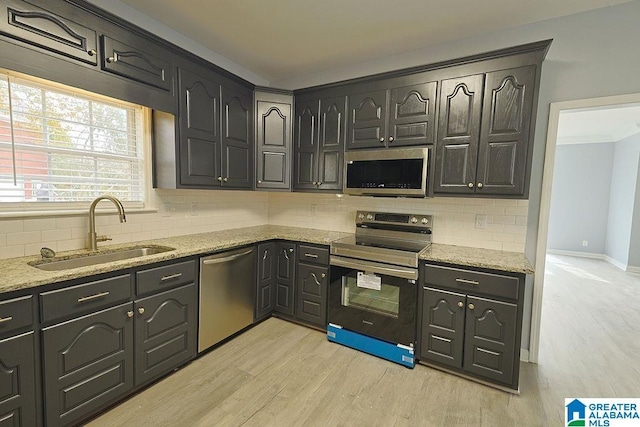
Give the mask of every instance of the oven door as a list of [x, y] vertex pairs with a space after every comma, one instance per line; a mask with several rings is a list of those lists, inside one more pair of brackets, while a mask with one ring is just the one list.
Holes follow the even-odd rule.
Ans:
[[417, 269], [384, 264], [335, 256], [331, 257], [328, 312], [328, 321], [349, 330], [393, 343], [413, 346], [415, 338], [415, 325], [417, 288], [415, 284], [418, 276]]

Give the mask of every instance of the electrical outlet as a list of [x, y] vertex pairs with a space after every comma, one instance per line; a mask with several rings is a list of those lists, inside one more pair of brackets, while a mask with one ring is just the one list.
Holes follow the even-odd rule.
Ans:
[[166, 202], [162, 204], [161, 211], [161, 216], [164, 217], [170, 217], [171, 215], [171, 204], [170, 202]]
[[589, 242], [587, 241], [589, 240], [583, 240], [582, 242], [582, 246], [584, 247], [588, 247]]
[[197, 216], [198, 214], [199, 207], [197, 202], [192, 202], [191, 205], [190, 209], [191, 213], [191, 216]]
[[317, 213], [317, 205], [313, 204], [312, 204], [310, 208], [310, 212], [311, 216], [315, 216]]
[[480, 229], [486, 229], [487, 227], [487, 215], [485, 214], [476, 214], [475, 221], [475, 228]]

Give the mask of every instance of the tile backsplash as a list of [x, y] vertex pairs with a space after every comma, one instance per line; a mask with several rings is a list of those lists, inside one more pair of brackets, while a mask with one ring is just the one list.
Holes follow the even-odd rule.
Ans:
[[[283, 225], [349, 232], [353, 230], [356, 210], [376, 210], [383, 211], [434, 214], [434, 242], [519, 252], [524, 252], [528, 205], [527, 201], [518, 200], [451, 198], [412, 199], [360, 197], [326, 194], [237, 191], [171, 190], [153, 190], [154, 204], [160, 211], [148, 213], [128, 213], [126, 223], [120, 224], [116, 214], [98, 215], [96, 221], [98, 234], [107, 235], [114, 240], [100, 245], [134, 242], [144, 240], [266, 224]], [[40, 216], [5, 219], [0, 219], [0, 259], [37, 254], [44, 245], [58, 251], [72, 250], [84, 248], [88, 225], [87, 214], [73, 216]], [[486, 229], [476, 228], [476, 214], [487, 215]]]

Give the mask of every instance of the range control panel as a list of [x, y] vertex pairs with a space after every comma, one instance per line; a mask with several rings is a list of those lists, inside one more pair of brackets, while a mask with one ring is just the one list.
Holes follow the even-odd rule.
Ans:
[[366, 211], [358, 211], [356, 214], [356, 225], [360, 226], [364, 224], [379, 225], [379, 226], [388, 225], [397, 225], [423, 227], [432, 227], [433, 219], [433, 215], [397, 213], [390, 213]]

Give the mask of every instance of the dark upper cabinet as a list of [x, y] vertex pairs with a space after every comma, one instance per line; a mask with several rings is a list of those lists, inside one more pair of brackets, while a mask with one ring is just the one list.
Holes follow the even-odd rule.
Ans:
[[191, 284], [137, 300], [134, 305], [135, 321], [135, 382], [136, 386], [143, 384], [166, 373], [196, 356], [196, 341], [198, 298], [196, 284]]
[[102, 34], [101, 39], [101, 51], [102, 57], [101, 68], [105, 71], [135, 80], [170, 92], [173, 85], [173, 69], [170, 61], [159, 57], [162, 53], [161, 48], [153, 43], [137, 37], [128, 36], [135, 40], [135, 45], [122, 42]]
[[219, 187], [222, 176], [220, 170], [221, 141], [220, 134], [220, 84], [211, 77], [208, 73], [192, 71], [181, 67], [178, 72], [179, 78], [179, 142], [180, 184], [187, 186]]
[[460, 78], [444, 80], [441, 84], [440, 109], [438, 127], [438, 140], [436, 144], [436, 171], [434, 192], [445, 193], [473, 193], [475, 188], [475, 181], [482, 103], [484, 75], [473, 75]]
[[530, 128], [535, 90], [536, 66], [528, 66], [453, 79], [443, 80], [440, 101], [440, 109], [436, 150], [436, 167], [434, 193], [505, 195], [526, 195], [527, 158], [529, 151]]
[[0, 10], [0, 34], [63, 56], [92, 65], [98, 65], [97, 44], [98, 40], [96, 31], [70, 19], [20, 0], [4, 0]]
[[437, 82], [426, 82], [384, 90], [380, 90], [349, 96], [349, 128], [346, 149], [393, 147], [434, 144]]
[[134, 381], [133, 358], [134, 331], [133, 304], [127, 303], [42, 329], [43, 364], [46, 426], [71, 425], [120, 398], [132, 389]]
[[293, 96], [277, 93], [272, 93], [261, 91], [255, 91], [256, 119], [256, 131], [257, 159], [256, 172], [257, 176], [256, 189], [291, 189], [291, 183], [290, 177], [291, 173], [292, 110]]
[[37, 418], [36, 376], [35, 372], [36, 358], [34, 332], [30, 332], [1, 340], [0, 341], [0, 426], [34, 426], [39, 425]]
[[293, 316], [295, 303], [294, 296], [296, 256], [296, 247], [295, 243], [289, 242], [277, 242], [276, 247], [276, 272], [274, 280], [274, 289], [275, 299], [273, 308], [275, 312], [281, 313], [289, 316]]
[[513, 69], [486, 73], [482, 123], [480, 134], [476, 187], [478, 193], [503, 194], [524, 194], [525, 174], [529, 144], [530, 130], [534, 96], [535, 76], [535, 65]]
[[255, 319], [258, 320], [268, 316], [273, 311], [274, 305], [274, 284], [276, 267], [275, 263], [276, 259], [276, 244], [273, 242], [258, 244], [258, 254], [257, 258], [258, 266], [257, 270], [258, 274], [257, 282], [256, 295]]
[[221, 90], [222, 112], [221, 168], [222, 186], [233, 188], [253, 188], [254, 167], [253, 154], [254, 150], [253, 137], [253, 118], [252, 101], [253, 93], [251, 89], [244, 87], [238, 87], [223, 83]]
[[342, 190], [343, 161], [346, 132], [345, 124], [346, 116], [346, 97], [331, 97], [320, 99], [316, 98], [306, 101], [296, 102], [296, 107], [294, 141], [294, 176], [293, 189], [298, 190]]

